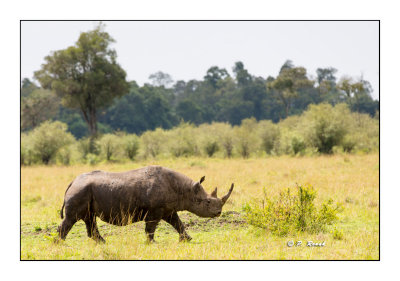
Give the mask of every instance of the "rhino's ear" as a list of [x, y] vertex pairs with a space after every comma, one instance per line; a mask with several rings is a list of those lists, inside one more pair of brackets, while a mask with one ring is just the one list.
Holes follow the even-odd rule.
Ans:
[[200, 184], [205, 180], [205, 176], [203, 176], [200, 180], [199, 182]]
[[194, 194], [196, 194], [200, 192], [201, 188], [200, 183], [195, 183], [194, 187], [193, 188]]

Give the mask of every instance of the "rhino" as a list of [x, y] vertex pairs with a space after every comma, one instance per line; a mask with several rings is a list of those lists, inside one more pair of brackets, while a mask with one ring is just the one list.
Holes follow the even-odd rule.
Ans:
[[[58, 228], [58, 235], [63, 241], [76, 222], [82, 220], [86, 223], [87, 236], [99, 242], [105, 242], [98, 229], [96, 221], [97, 216], [103, 221], [111, 224], [121, 226], [140, 221], [145, 221], [145, 232], [149, 242], [154, 242], [154, 233], [159, 222], [163, 220], [172, 225], [179, 234], [179, 241], [188, 241], [192, 239], [185, 230], [184, 225], [176, 212], [186, 210], [199, 216], [212, 218], [220, 216], [223, 206], [231, 195], [234, 185], [232, 184], [227, 194], [221, 198], [217, 198], [217, 188], [209, 195], [204, 190], [202, 183], [205, 179], [205, 175], [197, 182], [180, 173], [161, 166], [149, 166], [129, 171], [113, 173], [99, 170], [81, 174], [72, 181], [65, 192], [64, 201], [60, 213], [62, 221]], [[62, 213], [65, 209], [65, 219]]]

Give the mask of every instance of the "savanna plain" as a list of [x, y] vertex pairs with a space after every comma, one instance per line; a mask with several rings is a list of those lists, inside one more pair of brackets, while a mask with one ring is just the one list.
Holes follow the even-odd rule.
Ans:
[[[196, 158], [182, 158], [121, 163], [107, 163], [94, 165], [52, 166], [21, 166], [21, 260], [96, 260], [100, 259], [115, 260], [189, 260], [193, 259], [230, 260], [321, 260], [379, 260], [379, 153], [360, 155], [340, 154], [336, 155], [292, 157], [288, 156], [242, 159]], [[98, 243], [87, 237], [85, 224], [81, 221], [75, 224], [65, 241], [55, 243], [56, 230], [60, 222], [60, 212], [66, 187], [79, 174], [99, 169], [112, 172], [125, 171], [149, 165], [161, 165], [183, 173], [196, 181], [205, 176], [203, 185], [209, 194], [217, 186], [219, 195], [226, 193], [233, 181], [235, 188], [220, 217], [211, 219], [198, 217], [188, 212], [178, 213], [193, 241], [187, 242], [179, 242], [178, 233], [169, 225], [161, 220], [155, 234], [156, 243], [147, 243], [143, 222], [121, 227], [107, 224], [98, 219], [99, 230], [107, 242], [103, 244]], [[246, 222], [243, 206], [250, 202], [260, 202], [265, 191], [271, 198], [288, 188], [295, 189], [297, 185], [311, 185], [317, 192], [316, 205], [321, 204], [324, 200], [331, 199], [342, 206], [335, 223], [322, 232], [310, 234], [305, 232], [299, 232], [282, 237], [274, 235], [266, 229], [255, 227]], [[308, 240], [314, 243], [325, 242], [323, 247], [307, 247]], [[302, 241], [301, 245], [288, 247], [288, 241]]]

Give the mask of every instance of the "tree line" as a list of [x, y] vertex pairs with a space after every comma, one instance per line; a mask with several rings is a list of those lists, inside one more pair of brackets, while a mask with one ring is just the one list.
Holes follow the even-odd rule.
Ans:
[[34, 129], [46, 120], [59, 121], [67, 124], [68, 131], [77, 139], [89, 136], [94, 140], [100, 134], [110, 133], [119, 131], [137, 135], [157, 128], [170, 129], [184, 122], [196, 125], [215, 122], [227, 123], [234, 126], [241, 124], [244, 119], [253, 118], [257, 121], [269, 120], [275, 123], [302, 113], [312, 104], [326, 104], [334, 105], [345, 103], [352, 112], [365, 113], [373, 117], [379, 113], [379, 101], [371, 99], [372, 89], [370, 83], [361, 77], [357, 79], [345, 76], [338, 79], [334, 68], [318, 68], [313, 79], [304, 67], [296, 66], [289, 60], [283, 64], [278, 75], [262, 77], [252, 75], [241, 61], [234, 63], [231, 75], [226, 69], [215, 66], [209, 67], [202, 80], [174, 81], [170, 75], [161, 71], [148, 76], [151, 82], [140, 86], [134, 81], [127, 81], [125, 72], [117, 62], [117, 53], [109, 47], [114, 40], [104, 29], [104, 25], [100, 25], [93, 30], [82, 33], [75, 45], [62, 50], [52, 52], [45, 59], [45, 64], [34, 74], [39, 85], [27, 78], [23, 79], [21, 86], [21, 130], [25, 132]]
[[132, 161], [151, 158], [198, 157], [216, 157], [223, 158], [240, 157], [245, 158], [284, 155], [310, 155], [340, 153], [367, 153], [377, 151], [379, 147], [379, 120], [363, 113], [351, 112], [348, 105], [342, 103], [334, 106], [325, 103], [317, 105], [310, 105], [308, 109], [299, 115], [294, 115], [275, 123], [269, 120], [262, 120], [258, 121], [253, 117], [242, 120], [240, 125], [233, 126], [228, 123], [215, 122], [198, 125], [182, 122], [177, 126], [168, 130], [160, 128], [146, 131], [139, 136], [122, 131], [100, 135], [94, 140], [88, 137], [77, 140], [68, 130], [67, 125], [59, 121], [45, 121], [31, 131], [22, 133], [21, 152], [21, 164], [25, 165], [40, 164], [61, 164], [65, 165], [77, 163], [95, 164], [99, 162], [116, 161]]

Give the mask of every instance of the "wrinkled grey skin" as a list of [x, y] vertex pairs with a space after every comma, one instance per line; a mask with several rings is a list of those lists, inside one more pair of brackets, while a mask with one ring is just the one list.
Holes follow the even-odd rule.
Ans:
[[[72, 227], [78, 220], [82, 219], [86, 225], [88, 236], [100, 242], [105, 242], [98, 230], [96, 222], [96, 217], [111, 224], [121, 226], [144, 220], [145, 224], [145, 231], [150, 241], [154, 241], [154, 233], [157, 225], [161, 219], [172, 225], [178, 232], [181, 240], [192, 240], [186, 232], [183, 224], [179, 218], [177, 212], [187, 210], [201, 217], [216, 217], [221, 214], [222, 208], [233, 190], [233, 183], [228, 193], [222, 199], [217, 198], [217, 187], [210, 196], [205, 191], [201, 184], [204, 180], [203, 176], [199, 182], [195, 182], [181, 173], [159, 166], [149, 166], [144, 168], [118, 173], [112, 173], [101, 171], [95, 171], [78, 176], [68, 187], [65, 194], [64, 201], [61, 211], [61, 218], [64, 218], [58, 229], [60, 238], [64, 240]], [[65, 218], [62, 216], [65, 205]]]

